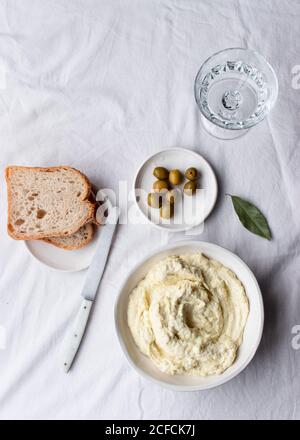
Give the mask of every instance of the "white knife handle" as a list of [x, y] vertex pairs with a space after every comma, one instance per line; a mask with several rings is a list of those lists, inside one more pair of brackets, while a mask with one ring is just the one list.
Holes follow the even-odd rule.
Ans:
[[64, 369], [67, 374], [72, 365], [84, 334], [90, 313], [93, 302], [85, 299], [83, 299], [79, 310], [76, 317], [72, 332], [71, 334], [67, 336], [65, 348], [64, 363]]

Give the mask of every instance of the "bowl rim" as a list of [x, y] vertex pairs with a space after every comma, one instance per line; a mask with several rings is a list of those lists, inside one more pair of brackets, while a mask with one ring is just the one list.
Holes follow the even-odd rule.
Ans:
[[[180, 240], [161, 247], [149, 253], [138, 263], [130, 270], [120, 287], [115, 300], [114, 311], [115, 332], [122, 351], [130, 366], [140, 375], [146, 379], [164, 388], [170, 389], [174, 391], [183, 392], [188, 392], [203, 391], [220, 386], [230, 381], [240, 374], [249, 364], [253, 358], [260, 344], [263, 332], [264, 324], [264, 307], [262, 293], [256, 278], [252, 271], [244, 261], [237, 255], [226, 248], [211, 242], [191, 240]], [[132, 359], [127, 349], [119, 326], [118, 313], [121, 299], [125, 286], [129, 280], [140, 267], [147, 261], [159, 253], [175, 248], [194, 245], [201, 246], [201, 245], [211, 247], [226, 253], [240, 264], [247, 272], [255, 286], [258, 299], [260, 318], [260, 326], [257, 337], [250, 352], [243, 363], [237, 369], [232, 371], [228, 376], [222, 378], [222, 374], [218, 376], [218, 380], [214, 383], [203, 385], [177, 385], [168, 383], [153, 377], [138, 366]]]
[[[246, 131], [262, 122], [269, 114], [272, 109], [275, 105], [278, 98], [279, 88], [279, 84], [277, 75], [272, 65], [268, 62], [266, 58], [257, 51], [256, 50], [243, 47], [230, 47], [218, 51], [209, 56], [201, 65], [196, 74], [194, 82], [194, 96], [197, 107], [203, 117], [212, 124], [213, 124], [226, 130], [237, 131]], [[209, 62], [216, 56], [222, 53], [228, 52], [232, 50], [239, 50], [247, 52], [254, 54], [263, 61], [264, 61], [272, 73], [274, 77], [275, 83], [275, 89], [273, 101], [271, 103], [268, 113], [256, 122], [246, 127], [225, 127], [221, 124], [211, 121], [208, 117], [203, 111], [198, 101], [196, 86], [197, 80], [204, 66]]]
[[[199, 153], [191, 149], [186, 148], [182, 147], [172, 147], [170, 148], [166, 148], [151, 154], [148, 156], [146, 158], [138, 168], [135, 174], [133, 182], [133, 187], [134, 201], [136, 206], [138, 210], [147, 221], [147, 223], [160, 230], [167, 232], [175, 233], [180, 232], [184, 232], [198, 226], [206, 220], [210, 215], [215, 207], [217, 201], [218, 195], [218, 183], [215, 172], [213, 168], [209, 162]], [[215, 188], [215, 192], [211, 207], [205, 217], [199, 222], [194, 223], [194, 224], [181, 227], [175, 229], [169, 228], [160, 224], [157, 224], [151, 221], [145, 214], [140, 207], [136, 195], [136, 182], [141, 170], [146, 163], [152, 158], [157, 155], [163, 153], [170, 152], [173, 151], [186, 151], [201, 158], [206, 164], [212, 172], [213, 179]]]

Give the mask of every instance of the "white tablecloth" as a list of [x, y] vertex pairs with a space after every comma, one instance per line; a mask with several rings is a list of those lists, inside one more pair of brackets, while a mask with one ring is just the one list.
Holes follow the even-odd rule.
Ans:
[[[0, 414], [2, 419], [63, 418], [103, 419], [108, 418], [227, 419], [300, 418], [300, 351], [292, 349], [292, 327], [300, 323], [299, 265], [300, 261], [300, 118], [300, 86], [296, 74], [300, 60], [300, 2], [296, 0], [138, 0], [3, 0], [0, 5], [0, 154], [1, 173], [0, 284]], [[71, 165], [82, 170], [100, 187], [118, 188], [119, 181], [127, 181], [130, 187], [136, 168], [147, 155], [172, 146], [194, 148], [210, 161], [218, 176], [220, 193], [217, 205], [197, 239], [214, 242], [235, 252], [252, 268], [262, 288], [266, 317], [263, 339], [255, 358], [244, 372], [226, 385], [206, 392], [178, 393], [163, 389], [139, 377], [128, 365], [120, 349], [114, 333], [113, 307], [118, 290], [130, 268], [143, 256], [166, 242], [185, 238], [184, 234], [169, 235], [147, 225], [137, 227], [122, 225], [115, 240], [85, 341], [72, 372], [66, 376], [61, 369], [61, 347], [63, 339], [78, 308], [84, 273], [66, 274], [52, 271], [33, 260], [22, 243], [11, 240], [6, 233], [6, 191], [3, 175], [4, 167], [9, 164], [49, 166], [59, 164]], [[193, 82], [198, 68], [209, 55], [224, 48], [237, 46], [253, 48], [265, 55], [277, 71], [280, 89], [277, 105], [269, 118], [240, 139], [226, 142], [210, 137], [203, 129], [193, 95]], [[241, 226], [225, 193], [234, 193], [253, 201], [267, 215], [274, 237], [271, 242], [252, 235]]]

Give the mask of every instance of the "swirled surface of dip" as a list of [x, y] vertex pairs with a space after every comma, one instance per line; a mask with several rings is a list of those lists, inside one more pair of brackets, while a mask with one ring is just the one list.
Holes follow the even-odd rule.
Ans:
[[234, 363], [238, 348], [242, 341], [243, 333], [249, 310], [248, 300], [243, 285], [234, 273], [219, 262], [208, 258], [202, 254], [196, 253], [191, 255], [171, 256], [157, 263], [130, 294], [128, 309], [128, 324], [135, 342], [141, 352], [148, 356], [161, 371], [170, 374], [187, 374], [205, 376], [209, 375], [220, 374]]

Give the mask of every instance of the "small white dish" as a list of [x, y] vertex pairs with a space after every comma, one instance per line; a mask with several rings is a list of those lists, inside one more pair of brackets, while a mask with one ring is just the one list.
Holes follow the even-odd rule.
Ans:
[[[246, 264], [237, 256], [231, 252], [215, 244], [195, 241], [186, 241], [171, 244], [164, 247], [147, 257], [136, 266], [130, 273], [122, 286], [115, 305], [115, 320], [116, 332], [122, 349], [130, 365], [142, 376], [164, 387], [177, 391], [197, 391], [204, 390], [218, 386], [232, 379], [245, 369], [253, 357], [259, 345], [263, 331], [264, 313], [263, 303], [260, 289], [255, 277]], [[243, 283], [249, 300], [250, 308], [242, 343], [238, 351], [237, 358], [232, 366], [220, 375], [206, 377], [182, 375], [169, 375], [158, 370], [151, 360], [140, 352], [133, 339], [127, 323], [127, 309], [130, 292], [146, 275], [150, 269], [155, 263], [168, 256], [197, 252], [201, 252], [207, 256], [217, 260], [232, 270]]]
[[[134, 198], [138, 208], [144, 218], [153, 225], [158, 228], [175, 232], [185, 231], [202, 223], [210, 214], [216, 202], [217, 196], [217, 181], [213, 170], [209, 163], [199, 154], [191, 150], [182, 148], [173, 148], [164, 150], [148, 157], [138, 170], [134, 180]], [[183, 174], [188, 167], [195, 167], [199, 172], [198, 187], [202, 191], [198, 191], [196, 195], [192, 197], [187, 196], [183, 197], [184, 206], [180, 203], [175, 204], [175, 211], [174, 218], [170, 220], [160, 220], [159, 209], [149, 208], [147, 201], [147, 194], [152, 191], [152, 186], [156, 179], [153, 175], [153, 169], [159, 166], [166, 167], [168, 170], [179, 169]], [[179, 186], [182, 190], [183, 185]]]
[[[96, 249], [98, 238], [101, 233], [102, 226], [95, 226], [94, 236], [91, 242], [86, 246], [80, 249], [74, 250], [66, 250], [40, 240], [29, 240], [24, 242], [27, 249], [33, 258], [42, 264], [52, 269], [67, 272], [74, 272], [83, 270], [88, 268], [90, 264]], [[96, 189], [93, 193], [95, 198], [99, 204], [97, 215], [98, 222], [104, 225], [107, 212], [105, 212], [111, 208], [111, 204], [105, 193], [100, 189], [97, 193]]]

